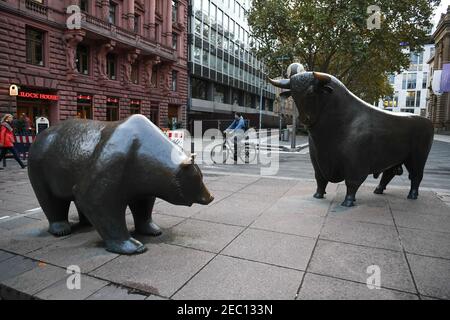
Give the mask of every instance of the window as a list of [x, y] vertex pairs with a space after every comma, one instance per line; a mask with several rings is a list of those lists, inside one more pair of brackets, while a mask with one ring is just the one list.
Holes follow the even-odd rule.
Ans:
[[201, 63], [201, 51], [202, 51], [200, 47], [195, 46], [194, 49], [194, 61], [198, 63]]
[[106, 112], [106, 121], [115, 121], [119, 120], [119, 99], [117, 98], [108, 97], [107, 99]]
[[208, 85], [206, 81], [198, 79], [199, 78], [192, 78], [192, 96], [193, 98], [207, 100], [207, 87]]
[[82, 74], [87, 75], [89, 74], [89, 47], [83, 45], [79, 45], [77, 46], [77, 50], [76, 63], [78, 72]]
[[201, 21], [196, 18], [195, 21], [195, 33], [199, 35], [201, 34]]
[[134, 84], [138, 84], [139, 82], [139, 62], [137, 60], [132, 64], [131, 75], [131, 82]]
[[221, 103], [229, 103], [228, 98], [228, 88], [222, 85], [216, 84], [214, 86], [214, 92], [213, 101]]
[[171, 90], [173, 91], [177, 91], [177, 82], [178, 72], [174, 70], [172, 70], [172, 81]]
[[423, 72], [422, 85], [422, 89], [426, 89], [428, 77], [428, 73], [427, 72]]
[[109, 79], [114, 80], [116, 79], [116, 56], [113, 54], [108, 54], [106, 60], [107, 58], [107, 74]]
[[89, 11], [88, 8], [88, 0], [80, 0], [79, 5], [80, 3], [80, 10], [84, 12], [88, 12]]
[[416, 94], [416, 105], [414, 106], [419, 107], [420, 107], [421, 91], [417, 91]]
[[159, 125], [159, 107], [157, 103], [153, 103], [151, 104], [150, 113], [150, 121], [154, 123], [155, 125]]
[[405, 106], [408, 107], [414, 107], [415, 103], [415, 91], [408, 91], [406, 95], [406, 101]]
[[78, 95], [77, 96], [77, 118], [84, 119], [93, 119], [92, 110], [92, 95], [80, 94]]
[[136, 33], [140, 33], [140, 15], [135, 14], [134, 23], [134, 32]]
[[109, 10], [109, 23], [114, 24], [116, 24], [116, 9], [117, 5], [114, 2], [110, 1]]
[[131, 100], [130, 105], [130, 114], [139, 114], [141, 113], [140, 104], [140, 100]]
[[36, 29], [30, 28], [26, 28], [26, 55], [27, 63], [40, 66], [44, 66], [44, 47], [45, 34], [41, 31]]
[[423, 51], [418, 53], [415, 52], [411, 52], [410, 55], [410, 66], [409, 70], [411, 71], [415, 71], [417, 70], [421, 71], [422, 70], [423, 56]]
[[152, 74], [151, 83], [154, 88], [157, 88], [158, 86], [158, 73], [157, 68], [154, 67], [152, 70]]
[[404, 73], [403, 76], [402, 84], [402, 88], [403, 90], [408, 89], [415, 89], [416, 87], [417, 74], [415, 73], [407, 73], [409, 74]]
[[172, 0], [172, 21], [173, 23], [177, 23], [178, 21], [178, 1], [174, 0]]
[[175, 50], [179, 49], [178, 48], [178, 35], [175, 33], [173, 33], [172, 36], [172, 48]]

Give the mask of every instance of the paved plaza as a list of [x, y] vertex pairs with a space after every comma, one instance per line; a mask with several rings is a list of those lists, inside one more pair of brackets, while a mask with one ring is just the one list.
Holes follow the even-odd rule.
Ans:
[[[16, 169], [15, 163], [9, 162], [0, 183], [0, 295], [5, 298], [72, 299], [351, 299], [450, 299], [450, 193], [423, 188], [417, 201], [406, 200], [408, 188], [400, 186], [388, 188], [385, 195], [372, 194], [374, 186], [369, 182], [360, 189], [355, 208], [345, 208], [340, 206], [345, 194], [344, 184], [330, 184], [325, 199], [313, 199], [315, 184], [311, 179], [294, 179], [231, 174], [205, 174], [204, 181], [215, 197], [215, 201], [207, 206], [180, 207], [158, 200], [154, 210], [154, 219], [163, 229], [163, 235], [156, 237], [135, 236], [149, 248], [143, 255], [122, 256], [105, 251], [98, 233], [90, 227], [74, 228], [71, 236], [56, 238], [47, 233], [48, 224], [37, 202], [28, 180], [26, 170]], [[80, 289], [69, 290], [67, 286], [67, 266], [79, 266], [81, 273]], [[380, 269], [380, 289], [369, 289], [367, 283], [372, 265]], [[70, 219], [75, 225], [77, 218], [76, 210], [72, 204]], [[131, 213], [126, 216], [130, 231], [134, 228]]]

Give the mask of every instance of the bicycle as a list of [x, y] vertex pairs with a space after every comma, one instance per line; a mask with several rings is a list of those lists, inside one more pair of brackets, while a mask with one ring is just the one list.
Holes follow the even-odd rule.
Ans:
[[238, 137], [234, 136], [231, 140], [224, 137], [224, 142], [215, 146], [211, 150], [211, 158], [214, 164], [218, 164], [220, 163], [225, 164], [230, 157], [234, 162], [237, 162], [237, 156], [241, 159], [243, 163], [251, 163], [255, 160], [257, 155], [257, 151], [255, 145], [248, 142], [240, 143], [239, 142], [236, 144], [237, 148], [237, 153], [235, 158], [234, 147], [234, 139]]

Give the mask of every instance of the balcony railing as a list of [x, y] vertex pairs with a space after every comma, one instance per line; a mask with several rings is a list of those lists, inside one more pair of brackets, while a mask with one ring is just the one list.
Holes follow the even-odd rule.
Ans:
[[109, 23], [103, 20], [85, 13], [83, 13], [82, 26], [90, 31], [99, 33], [118, 41], [161, 56], [169, 60], [176, 60], [177, 57], [173, 49], [161, 45], [132, 31]]
[[48, 11], [48, 7], [37, 2], [32, 0], [26, 0], [25, 4], [27, 9], [37, 13], [43, 15], [47, 16]]

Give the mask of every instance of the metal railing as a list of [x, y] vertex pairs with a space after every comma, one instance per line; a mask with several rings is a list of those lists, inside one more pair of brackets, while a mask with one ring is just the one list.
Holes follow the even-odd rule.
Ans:
[[25, 5], [27, 9], [43, 15], [47, 16], [48, 11], [48, 7], [37, 2], [32, 0], [26, 0]]

